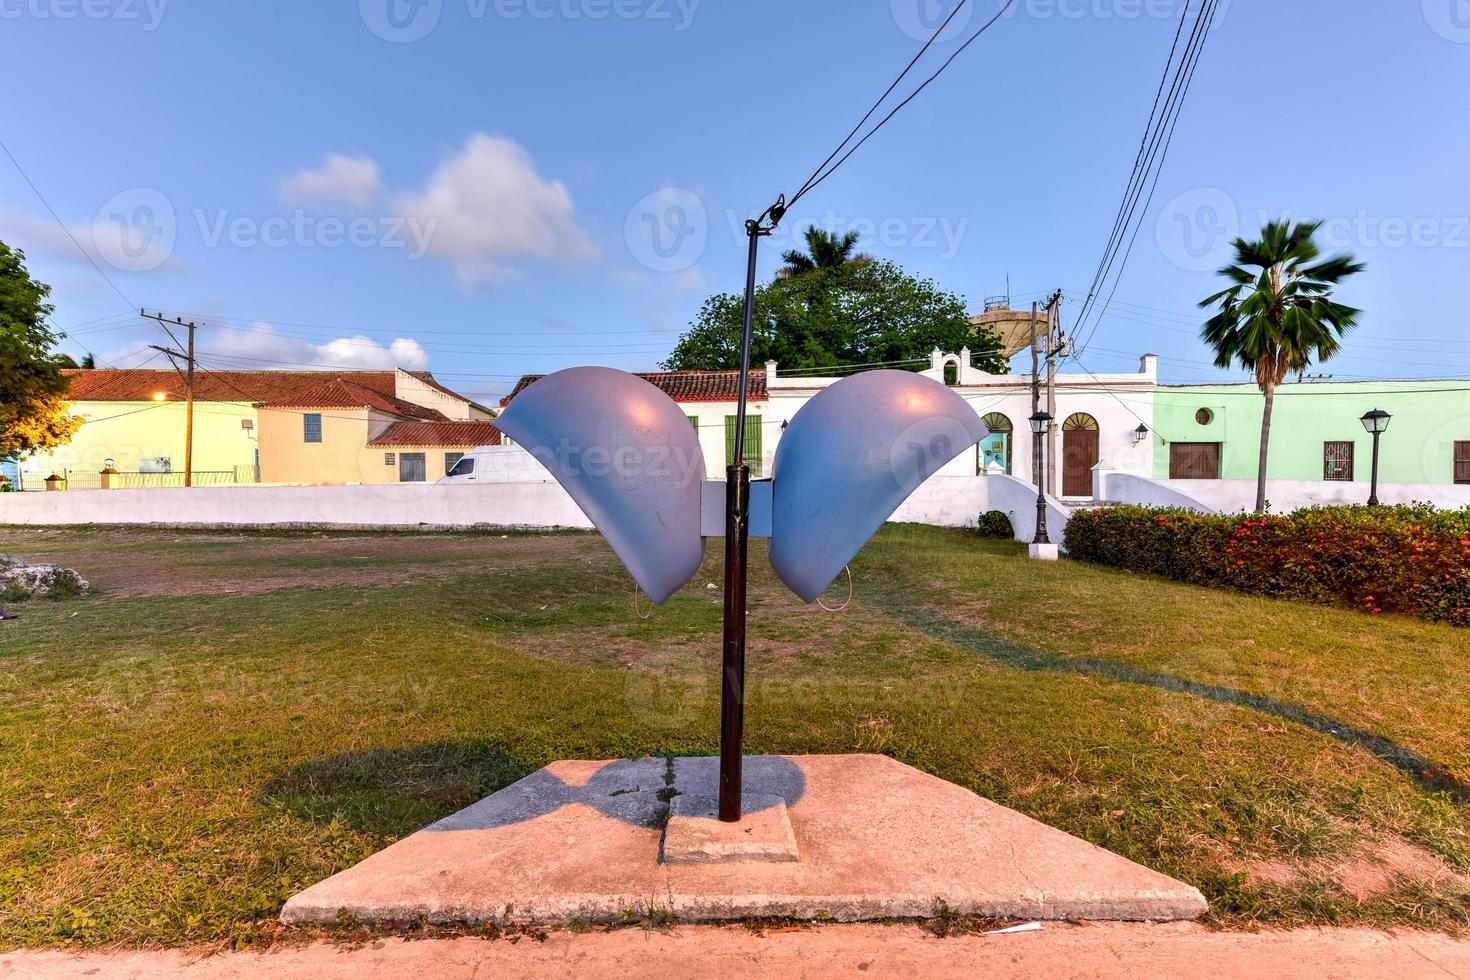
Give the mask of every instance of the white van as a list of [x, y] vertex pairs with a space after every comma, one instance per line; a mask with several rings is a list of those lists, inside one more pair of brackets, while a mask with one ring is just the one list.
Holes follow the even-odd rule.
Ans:
[[465, 454], [442, 480], [436, 481], [440, 485], [458, 485], [482, 483], [527, 483], [548, 482], [552, 480], [550, 473], [529, 452], [518, 446], [491, 445], [478, 447]]

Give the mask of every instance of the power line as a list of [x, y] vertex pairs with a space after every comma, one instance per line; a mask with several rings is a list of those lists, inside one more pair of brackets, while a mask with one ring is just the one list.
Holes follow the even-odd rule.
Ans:
[[949, 15], [909, 63], [844, 139], [814, 171], [793, 196], [789, 206], [794, 206], [807, 191], [814, 187], [819, 175], [848, 144], [896, 89], [902, 81], [930, 49], [968, 2], [968, 0], [960, 0]]
[[130, 312], [137, 307], [125, 295], [85, 248], [78, 241], [70, 229], [47, 200], [4, 142], [0, 139], [0, 148], [5, 154], [66, 236], [103, 279], [126, 304]]
[[[1160, 111], [1157, 96], [1112, 230], [1078, 318], [1076, 332], [1078, 339], [1088, 327], [1098, 296], [1112, 278], [1114, 295], [1157, 187], [1185, 101], [1211, 30], [1219, 0], [1204, 0], [1196, 15], [1195, 23], [1180, 57], [1177, 42], [1188, 16], [1188, 3], [1181, 14], [1181, 22], [1165, 68], [1160, 90], [1172, 75], [1168, 93]], [[1082, 344], [1073, 344], [1080, 353], [1097, 330], [1095, 323]], [[1121, 254], [1122, 266], [1117, 265]]]
[[[843, 165], [870, 139], [952, 65], [957, 58], [1002, 18], [1014, 4], [1015, 0], [1006, 0], [1005, 5], [988, 21], [975, 32], [930, 76], [902, 101], [843, 155], [824, 172], [818, 167], [818, 176], [809, 179], [785, 207], [787, 211], [809, 192], [824, 182]], [[920, 57], [932, 45], [964, 4], [963, 0], [921, 50]], [[912, 63], [899, 77], [884, 96], [885, 100], [911, 68]], [[835, 156], [852, 137], [850, 135], [831, 156]], [[870, 118], [879, 106], [875, 105], [864, 119]], [[860, 122], [854, 133], [864, 124]]]

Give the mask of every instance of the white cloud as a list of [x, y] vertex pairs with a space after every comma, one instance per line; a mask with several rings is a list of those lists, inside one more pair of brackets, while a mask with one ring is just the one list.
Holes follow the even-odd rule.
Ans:
[[69, 224], [64, 227], [51, 219], [35, 217], [0, 207], [0, 240], [25, 251], [30, 259], [90, 268], [89, 258], [109, 272], [143, 272], [160, 268], [179, 269], [182, 264], [171, 255], [176, 237], [172, 214], [168, 214], [163, 223], [141, 228], [111, 219], [100, 212], [93, 224]]
[[504, 281], [517, 275], [504, 261], [525, 258], [571, 263], [589, 261], [598, 257], [598, 249], [576, 220], [574, 203], [563, 182], [541, 178], [530, 155], [512, 139], [480, 133], [471, 137], [462, 152], [448, 160], [432, 175], [422, 193], [401, 195], [396, 202], [396, 211], [429, 229], [426, 252], [452, 264], [464, 286]]
[[[407, 370], [422, 370], [428, 367], [429, 354], [417, 340], [399, 338], [386, 345], [363, 335], [334, 339], [321, 344], [277, 332], [270, 324], [261, 322], [248, 329], [227, 329], [216, 326], [210, 328], [210, 336], [200, 341], [202, 363], [207, 368], [249, 370], [328, 370], [336, 368], [350, 370], [383, 370], [401, 367]], [[134, 348], [129, 347], [104, 356], [104, 362], [122, 367], [137, 366], [154, 352], [145, 350], [126, 357]]]
[[363, 208], [373, 201], [382, 190], [383, 183], [378, 163], [367, 155], [351, 158], [337, 154], [330, 154], [320, 169], [303, 171], [280, 182], [280, 196], [284, 202], [291, 205], [342, 203]]

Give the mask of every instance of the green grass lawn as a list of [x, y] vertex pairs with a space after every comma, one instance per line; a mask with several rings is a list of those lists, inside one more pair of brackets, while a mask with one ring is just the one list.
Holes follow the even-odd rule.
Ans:
[[[249, 942], [262, 936], [287, 896], [555, 759], [716, 753], [720, 608], [718, 547], [694, 583], [645, 622], [635, 616], [632, 582], [599, 539], [589, 535], [340, 535], [0, 530], [0, 550], [75, 566], [98, 590], [82, 600], [25, 603], [20, 622], [0, 624], [0, 946]], [[1443, 626], [1208, 591], [1070, 562], [1029, 563], [1022, 548], [957, 531], [891, 525], [853, 562], [857, 601], [840, 615], [803, 606], [774, 581], [761, 542], [753, 543], [747, 750], [774, 753], [883, 752], [1202, 888], [1220, 924], [1355, 922], [1458, 928], [1470, 912], [1470, 668], [1470, 634]]]

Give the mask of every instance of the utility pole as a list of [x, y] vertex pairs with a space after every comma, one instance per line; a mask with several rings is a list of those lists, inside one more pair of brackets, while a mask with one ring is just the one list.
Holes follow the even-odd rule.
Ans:
[[[1060, 326], [1060, 305], [1063, 292], [1059, 289], [1049, 298], [1047, 306], [1046, 387], [1046, 412], [1055, 420], [1057, 415], [1056, 385], [1057, 357], [1062, 351], [1062, 340]], [[1058, 425], [1054, 422], [1048, 429], [1046, 436], [1047, 443], [1045, 456], [1046, 490], [1053, 496], [1059, 496], [1057, 465], [1057, 437]]]
[[[1039, 304], [1033, 300], [1031, 315], [1031, 357], [1032, 367], [1031, 404], [1033, 417], [1039, 412], [1041, 399], [1040, 350], [1041, 346], [1038, 328], [1038, 316]], [[1033, 446], [1032, 459], [1033, 481], [1038, 488], [1043, 488], [1043, 482], [1041, 442], [1033, 433]]]
[[[185, 324], [181, 318], [176, 318], [174, 324], [187, 329], [187, 345], [184, 351], [156, 345], [149, 345], [150, 348], [168, 356], [176, 371], [179, 371], [178, 360], [184, 361], [186, 368], [180, 372], [184, 379], [186, 390], [186, 433], [184, 483], [185, 487], [192, 487], [192, 460], [194, 417], [194, 382], [196, 362], [195, 349], [196, 324], [192, 322]], [[145, 310], [140, 310], [140, 316], [157, 321], [174, 341], [178, 343], [162, 314], [148, 315]]]

